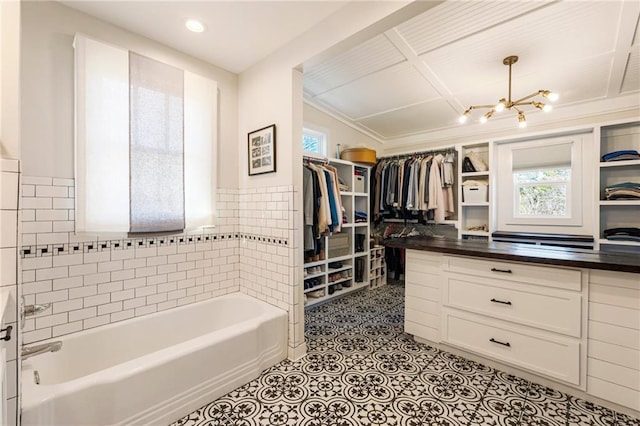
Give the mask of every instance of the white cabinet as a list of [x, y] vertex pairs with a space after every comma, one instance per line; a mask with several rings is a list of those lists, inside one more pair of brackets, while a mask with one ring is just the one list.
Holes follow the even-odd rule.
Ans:
[[603, 271], [590, 271], [589, 278], [588, 358], [587, 363], [587, 392], [593, 395], [640, 411], [640, 274]]
[[[492, 187], [484, 188], [469, 187], [465, 194], [465, 182], [474, 181], [482, 181], [489, 182], [491, 170], [490, 163], [490, 144], [487, 142], [477, 144], [460, 146], [459, 165], [460, 174], [458, 196], [459, 226], [459, 238], [464, 239], [479, 239], [486, 240], [490, 239], [491, 225], [491, 214], [490, 203], [492, 198], [490, 189]], [[471, 172], [464, 172], [463, 165], [464, 158], [470, 154], [471, 153], [487, 166], [487, 170]]]
[[[598, 202], [599, 226], [597, 238], [600, 250], [625, 250], [634, 249], [640, 252], [640, 241], [624, 241], [609, 239], [605, 237], [605, 230], [613, 228], [624, 228], [628, 227], [640, 229], [640, 199], [626, 199], [608, 200], [604, 189], [611, 185], [629, 182], [640, 184], [640, 159], [616, 161], [599, 161], [599, 181], [597, 198]], [[634, 150], [640, 152], [640, 122], [608, 126], [603, 126], [600, 130], [600, 159], [607, 153], [624, 150]]]
[[311, 306], [358, 289], [367, 288], [369, 284], [369, 196], [368, 192], [370, 168], [347, 161], [336, 159], [330, 159], [327, 164], [337, 169], [339, 179], [349, 189], [339, 192], [344, 210], [344, 218], [341, 232], [326, 235], [321, 237], [323, 250], [314, 257], [305, 255], [303, 289], [305, 296], [306, 306]]

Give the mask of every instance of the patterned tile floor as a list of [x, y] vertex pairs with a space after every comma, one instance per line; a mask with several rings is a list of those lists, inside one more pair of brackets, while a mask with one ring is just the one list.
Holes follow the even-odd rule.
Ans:
[[284, 361], [265, 372], [258, 378], [177, 421], [171, 426], [336, 426], [521, 425], [549, 426], [564, 425], [640, 425], [640, 419], [635, 419], [585, 401], [414, 341], [403, 330], [404, 286], [395, 284], [370, 291], [360, 291], [309, 310], [305, 316], [308, 355], [299, 361]]

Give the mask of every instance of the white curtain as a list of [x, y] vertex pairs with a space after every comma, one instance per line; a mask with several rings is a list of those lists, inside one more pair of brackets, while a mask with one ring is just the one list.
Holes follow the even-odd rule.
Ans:
[[74, 41], [76, 64], [76, 232], [151, 232], [189, 229], [213, 225], [217, 122], [217, 85], [215, 81], [158, 62], [110, 45], [77, 34]]

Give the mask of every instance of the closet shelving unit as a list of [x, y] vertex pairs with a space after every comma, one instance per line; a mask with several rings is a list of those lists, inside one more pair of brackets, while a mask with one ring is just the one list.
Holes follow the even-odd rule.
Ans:
[[[458, 213], [459, 211], [458, 236], [461, 239], [470, 239], [491, 240], [491, 206], [490, 202], [492, 198], [491, 192], [492, 186], [490, 185], [487, 192], [487, 200], [478, 202], [476, 201], [472, 202], [464, 200], [463, 189], [463, 183], [468, 180], [486, 180], [491, 184], [491, 174], [490, 153], [491, 147], [489, 142], [485, 142], [466, 145], [460, 145], [458, 148], [459, 154], [458, 159], [459, 163], [458, 168], [460, 171], [458, 183]], [[462, 172], [462, 167], [463, 161], [469, 152], [473, 152], [484, 161], [488, 168], [488, 171], [472, 172]], [[470, 230], [469, 228], [476, 227], [486, 225], [487, 231], [477, 230]]]
[[[314, 287], [304, 289], [304, 293], [307, 297], [305, 307], [313, 306], [354, 291], [369, 287], [369, 216], [369, 178], [370, 168], [346, 160], [321, 158], [305, 156], [303, 161], [311, 161], [317, 164], [325, 163], [337, 169], [340, 180], [348, 186], [349, 191], [339, 191], [347, 223], [343, 223], [341, 232], [323, 236], [324, 258], [316, 260], [305, 259], [304, 267], [305, 273], [304, 282], [319, 281]], [[366, 213], [368, 220], [361, 222], [356, 222], [356, 211]], [[322, 292], [321, 297], [311, 297], [309, 293]], [[362, 273], [358, 273], [357, 266], [360, 261], [362, 265]]]
[[640, 228], [640, 200], [621, 199], [617, 200], [606, 200], [605, 188], [610, 185], [625, 182], [640, 182], [640, 160], [626, 160], [606, 162], [600, 161], [603, 155], [610, 152], [621, 150], [635, 150], [640, 152], [640, 122], [632, 122], [600, 127], [600, 153], [598, 166], [599, 172], [599, 181], [597, 199], [598, 200], [599, 234], [596, 238], [599, 249], [608, 251], [616, 250], [640, 252], [640, 242], [630, 241], [618, 241], [605, 239], [604, 230], [617, 227], [633, 227]]

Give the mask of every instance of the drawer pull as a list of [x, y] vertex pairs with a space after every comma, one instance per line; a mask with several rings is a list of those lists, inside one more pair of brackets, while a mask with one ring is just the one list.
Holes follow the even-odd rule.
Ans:
[[491, 268], [491, 271], [494, 272], [508, 273], [512, 273], [512, 270], [508, 269], [505, 269]]
[[494, 298], [493, 298], [489, 301], [496, 303], [508, 305], [512, 305], [513, 304], [509, 301], [504, 301], [498, 300]]
[[495, 338], [490, 338], [489, 341], [493, 343], [499, 344], [504, 346], [509, 347], [511, 346], [509, 342], [501, 342], [497, 340], [493, 339]]

